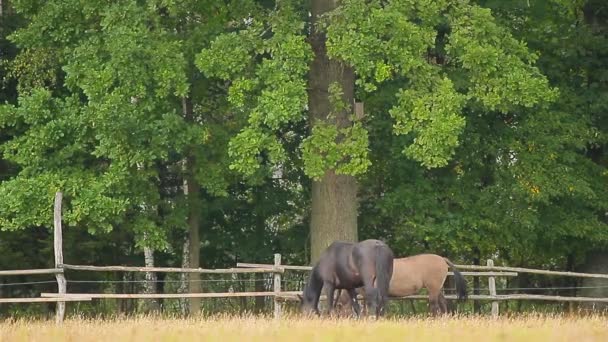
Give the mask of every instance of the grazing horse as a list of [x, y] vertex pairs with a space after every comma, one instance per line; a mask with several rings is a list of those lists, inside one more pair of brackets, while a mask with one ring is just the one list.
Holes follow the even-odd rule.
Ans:
[[[388, 292], [390, 296], [401, 297], [415, 294], [419, 292], [423, 287], [427, 289], [429, 301], [429, 309], [433, 315], [447, 312], [447, 302], [442, 292], [443, 285], [447, 276], [448, 266], [453, 270], [455, 278], [455, 284], [459, 300], [465, 300], [467, 296], [465, 279], [450, 260], [434, 254], [421, 254], [408, 257], [394, 259], [393, 272]], [[336, 305], [337, 309], [341, 315], [351, 311], [349, 304], [352, 302], [340, 291]]]
[[351, 305], [359, 317], [360, 311], [359, 305], [356, 299], [356, 288], [363, 287], [367, 298], [367, 312], [377, 317], [382, 315], [388, 296], [389, 283], [392, 276], [393, 266], [393, 252], [386, 244], [378, 240], [369, 239], [358, 243], [340, 242], [334, 242], [324, 251], [319, 260], [314, 266], [300, 298], [302, 312], [309, 314], [314, 311], [319, 316], [318, 304], [322, 288], [325, 286], [328, 303], [328, 315], [332, 312], [335, 289], [344, 290], [351, 295]]

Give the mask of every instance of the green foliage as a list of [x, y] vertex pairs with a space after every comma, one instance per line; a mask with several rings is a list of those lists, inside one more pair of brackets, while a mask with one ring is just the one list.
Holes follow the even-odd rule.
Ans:
[[[4, 159], [19, 167], [19, 173], [0, 186], [0, 192], [8, 194], [0, 203], [0, 211], [5, 229], [17, 229], [32, 226], [51, 226], [51, 210], [54, 191], [63, 190], [66, 201], [64, 217], [69, 226], [86, 226], [91, 233], [106, 232], [119, 226], [133, 230], [143, 243], [164, 249], [167, 245], [165, 228], [159, 226], [158, 212], [141, 209], [158, 207], [165, 200], [158, 195], [165, 190], [158, 187], [159, 165], [173, 163], [176, 155], [188, 155], [192, 144], [202, 144], [209, 140], [209, 129], [185, 121], [182, 112], [181, 98], [188, 96], [191, 88], [187, 47], [195, 42], [180, 38], [173, 26], [164, 26], [165, 15], [161, 9], [166, 5], [148, 6], [136, 1], [123, 1], [110, 5], [93, 2], [71, 1], [49, 1], [42, 4], [22, 2], [14, 5], [28, 20], [28, 25], [12, 33], [10, 37], [23, 51], [7, 65], [11, 68], [10, 76], [18, 79], [22, 92], [17, 105], [0, 107], [0, 126], [12, 133], [0, 145]], [[216, 156], [198, 151], [200, 162], [208, 161], [213, 172], [208, 172], [209, 178], [200, 177], [211, 192], [221, 194], [227, 186]], [[43, 63], [23, 63], [29, 56], [55, 58], [46, 70]], [[59, 81], [51, 77], [51, 72], [60, 68], [64, 73]], [[217, 139], [213, 142], [219, 150], [225, 141]], [[71, 20], [66, 22], [63, 15], [70, 15]]]
[[241, 30], [220, 35], [214, 40], [209, 48], [203, 50], [197, 55], [196, 64], [206, 75], [232, 81], [229, 90], [229, 101], [234, 107], [248, 116], [249, 125], [231, 140], [229, 154], [232, 161], [230, 168], [236, 170], [245, 175], [250, 176], [257, 170], [264, 159], [261, 155], [264, 151], [269, 155], [269, 162], [276, 164], [286, 159], [284, 149], [272, 133], [281, 130], [289, 124], [304, 119], [304, 110], [307, 103], [307, 97], [305, 76], [312, 54], [303, 34], [304, 23], [299, 17], [299, 13], [290, 2], [282, 2], [275, 11], [270, 12], [265, 22], [254, 18], [247, 22]]
[[460, 8], [456, 7], [450, 17], [452, 31], [449, 36], [449, 42], [446, 47], [447, 54], [454, 57], [456, 61], [467, 73], [469, 78], [468, 95], [482, 104], [488, 110], [506, 112], [515, 109], [519, 106], [531, 107], [538, 103], [549, 102], [556, 98], [557, 92], [549, 87], [547, 80], [533, 64], [538, 57], [528, 51], [525, 44], [513, 38], [507, 31], [496, 24], [489, 10], [473, 6]]
[[230, 165], [230, 169], [235, 169], [243, 174], [250, 176], [259, 168], [261, 161], [260, 154], [262, 150], [267, 150], [271, 161], [277, 163], [284, 159], [284, 153], [282, 148], [275, 138], [268, 134], [264, 133], [252, 128], [246, 128], [237, 135], [230, 143], [229, 155], [234, 160], [238, 160], [238, 163], [234, 163]]
[[[458, 145], [458, 139], [464, 125], [463, 110], [466, 105], [472, 106], [479, 103], [489, 110], [511, 111], [521, 107], [529, 107], [554, 99], [557, 93], [548, 86], [547, 80], [532, 64], [537, 57], [526, 50], [525, 45], [515, 40], [507, 31], [496, 24], [489, 11], [466, 2], [391, 1], [385, 4], [375, 1], [350, 0], [343, 2], [342, 7], [327, 18], [328, 55], [346, 61], [354, 67], [360, 77], [359, 82], [367, 92], [375, 90], [378, 84], [397, 77], [403, 77], [409, 80], [398, 96], [402, 101], [390, 111], [396, 119], [395, 134], [417, 133], [413, 143], [404, 149], [407, 155], [428, 167], [445, 166]], [[438, 25], [448, 26], [449, 33], [445, 34], [437, 29]], [[456, 77], [456, 86], [446, 77]], [[436, 63], [437, 58], [444, 59], [445, 63]], [[440, 39], [444, 34], [447, 45]]]
[[364, 173], [370, 165], [367, 155], [368, 137], [367, 132], [360, 123], [356, 123], [349, 127], [339, 129], [334, 125], [320, 122], [313, 127], [311, 135], [304, 140], [302, 144], [302, 148], [304, 167], [307, 175], [314, 179], [319, 179], [324, 175], [326, 170], [332, 169], [338, 174], [358, 175]]
[[[370, 129], [372, 167], [362, 187], [362, 237], [389, 236], [397, 253], [409, 254], [434, 250], [468, 259], [498, 256], [506, 264], [566, 268], [568, 256], [580, 264], [587, 251], [605, 248], [607, 239], [605, 215], [606, 202], [605, 153], [600, 151], [605, 144], [606, 121], [601, 119], [605, 101], [599, 93], [605, 79], [603, 54], [607, 46], [600, 27], [580, 24], [581, 4], [554, 5], [547, 2], [529, 2], [479, 1], [484, 6], [492, 7], [493, 20], [487, 9], [478, 8], [450, 18], [452, 28], [446, 34], [445, 70], [458, 92], [466, 96], [462, 114], [466, 120], [451, 159], [441, 168], [423, 171], [410, 161], [400, 160], [395, 153], [406, 143], [417, 138], [414, 125], [406, 126], [409, 135], [387, 139], [391, 130], [404, 128], [403, 124], [390, 126], [385, 114], [388, 110], [397, 121], [411, 118], [393, 109], [403, 105], [404, 98], [390, 96], [400, 84], [417, 85], [406, 77], [379, 86], [379, 91], [366, 96], [366, 106], [376, 122]], [[407, 97], [411, 103], [424, 99], [425, 92]], [[601, 14], [604, 7], [590, 2], [584, 5], [594, 7]], [[433, 87], [438, 100], [445, 98]]]
[[414, 131], [416, 135], [412, 144], [406, 148], [406, 154], [413, 159], [421, 162], [424, 167], [438, 167], [445, 166], [459, 144], [458, 137], [465, 124], [465, 120], [460, 114], [466, 98], [455, 91], [452, 83], [449, 79], [445, 78], [421, 87], [413, 87], [398, 93], [399, 105], [390, 110], [391, 116], [396, 119], [394, 130], [396, 134], [407, 134]]

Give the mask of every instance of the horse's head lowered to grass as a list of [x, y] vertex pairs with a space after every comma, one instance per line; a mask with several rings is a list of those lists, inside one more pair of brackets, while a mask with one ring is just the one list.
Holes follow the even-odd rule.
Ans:
[[358, 316], [361, 311], [356, 300], [355, 288], [364, 287], [367, 299], [367, 312], [375, 316], [381, 316], [384, 312], [384, 307], [388, 298], [388, 290], [393, 270], [393, 251], [382, 241], [370, 239], [358, 243], [342, 242], [338, 241], [331, 244], [323, 253], [313, 268], [303, 292], [300, 308], [303, 314], [319, 313], [318, 304], [322, 289], [325, 286], [328, 303], [328, 310], [330, 314], [333, 307], [334, 290], [339, 289], [344, 289], [350, 294], [354, 309]]

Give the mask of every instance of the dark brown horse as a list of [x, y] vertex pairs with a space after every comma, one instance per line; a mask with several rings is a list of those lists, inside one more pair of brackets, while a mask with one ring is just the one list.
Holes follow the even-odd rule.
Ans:
[[[390, 296], [401, 297], [416, 294], [423, 288], [427, 288], [429, 301], [429, 309], [433, 315], [447, 312], [447, 302], [442, 292], [442, 290], [448, 271], [448, 267], [451, 267], [454, 273], [456, 288], [459, 300], [464, 300], [467, 296], [465, 279], [450, 260], [434, 254], [420, 254], [414, 256], [394, 259], [393, 272], [388, 292]], [[350, 299], [344, 293], [339, 293], [336, 306], [341, 315], [351, 312], [352, 306]]]
[[344, 290], [351, 295], [350, 302], [357, 315], [361, 313], [356, 298], [355, 288], [363, 287], [366, 297], [367, 312], [377, 317], [383, 314], [388, 295], [389, 282], [392, 276], [393, 266], [393, 252], [386, 244], [378, 240], [369, 239], [358, 243], [334, 242], [324, 251], [319, 260], [313, 268], [303, 292], [301, 299], [301, 310], [308, 314], [312, 312], [319, 314], [318, 304], [322, 288], [325, 286], [328, 303], [328, 315], [332, 312], [335, 289]]

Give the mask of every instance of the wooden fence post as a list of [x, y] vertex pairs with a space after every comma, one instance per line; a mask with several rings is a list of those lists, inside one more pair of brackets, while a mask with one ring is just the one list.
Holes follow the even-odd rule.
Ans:
[[[274, 297], [274, 318], [276, 319], [280, 318], [281, 314], [281, 303], [279, 300], [279, 295], [281, 291], [281, 273], [275, 271], [274, 275], [274, 279], [273, 283], [274, 287], [273, 289], [275, 294]], [[280, 267], [281, 263], [281, 254], [276, 253], [278, 254], [274, 254], [274, 267]]]
[[[66, 292], [67, 283], [63, 271], [63, 261], [62, 240], [62, 217], [61, 213], [62, 209], [62, 192], [56, 192], [54, 206], [54, 246], [55, 268], [62, 269], [62, 272], [57, 273], [55, 274], [58, 286], [58, 294], [65, 294]], [[60, 323], [63, 321], [65, 314], [65, 301], [58, 301], [56, 307], [56, 323]]]
[[[496, 288], [495, 277], [491, 276], [488, 278], [489, 284], [489, 288], [490, 294], [491, 296], [495, 296], [497, 295]], [[499, 312], [499, 302], [497, 301], [492, 301], [491, 304], [491, 309], [492, 317], [494, 318], [498, 318]], [[487, 262], [487, 266], [489, 267], [493, 267], [494, 265], [493, 260], [488, 258]]]

